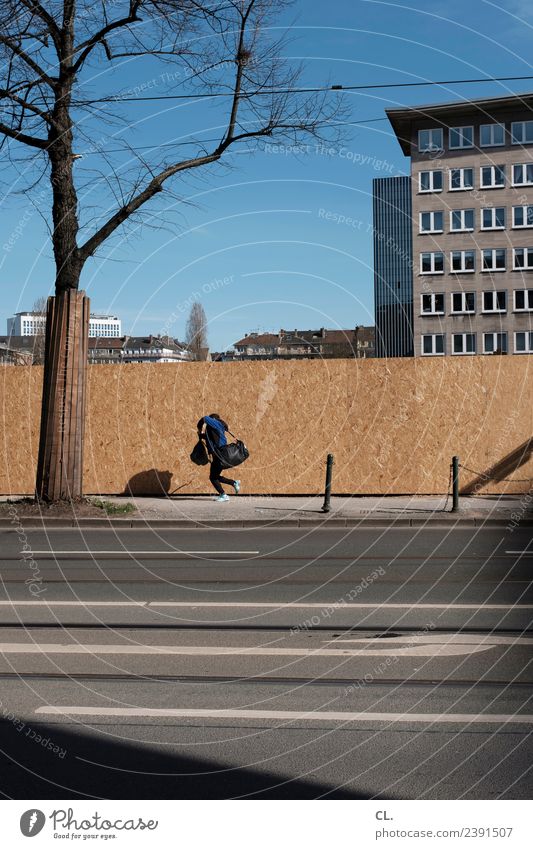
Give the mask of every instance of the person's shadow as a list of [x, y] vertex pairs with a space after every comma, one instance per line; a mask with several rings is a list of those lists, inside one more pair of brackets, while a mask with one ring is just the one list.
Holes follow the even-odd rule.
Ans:
[[124, 494], [134, 496], [152, 496], [167, 497], [170, 491], [173, 473], [169, 471], [163, 471], [152, 468], [148, 470], [140, 472], [132, 476], [125, 486]]

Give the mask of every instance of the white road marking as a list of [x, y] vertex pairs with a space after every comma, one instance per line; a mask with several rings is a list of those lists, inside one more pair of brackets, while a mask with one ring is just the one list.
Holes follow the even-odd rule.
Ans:
[[370, 656], [443, 657], [472, 654], [486, 651], [493, 647], [489, 642], [482, 645], [416, 645], [403, 648], [393, 645], [389, 645], [389, 641], [385, 641], [379, 649], [345, 648], [331, 649], [319, 648], [315, 649], [294, 647], [290, 648], [280, 648], [245, 646], [188, 646], [117, 644], [49, 643], [0, 643], [0, 654], [45, 654], [134, 655], [219, 656], [271, 656], [275, 657], [288, 656], [313, 658], [320, 657], [366, 657]]
[[105, 606], [116, 607], [143, 607], [149, 604], [145, 601], [86, 601], [56, 600], [52, 601], [36, 600], [20, 600], [14, 601], [0, 600], [0, 606], [8, 606], [19, 607], [32, 606], [51, 607], [64, 606], [101, 607]]
[[501, 724], [514, 723], [533, 724], [533, 714], [457, 714], [348, 712], [326, 711], [276, 711], [227, 709], [129, 708], [66, 706], [41, 706], [35, 710], [35, 714], [70, 716], [150, 717], [232, 719], [251, 719], [297, 721], [308, 720], [351, 722], [366, 721], [420, 723]]
[[65, 606], [79, 606], [83, 607], [108, 606], [159, 608], [170, 607], [195, 609], [200, 608], [238, 608], [271, 609], [282, 612], [286, 609], [319, 609], [323, 610], [364, 609], [384, 610], [391, 609], [405, 609], [415, 611], [419, 609], [466, 610], [533, 610], [533, 604], [451, 604], [385, 603], [348, 603], [344, 604], [335, 602], [214, 602], [192, 601], [187, 602], [171, 601], [138, 601], [48, 600], [22, 600], [0, 600], [0, 606], [40, 606], [44, 607]]
[[514, 605], [494, 604], [444, 604], [430, 603], [426, 604], [410, 603], [354, 603], [322, 602], [202, 602], [191, 601], [187, 602], [169, 601], [157, 602], [149, 602], [149, 607], [192, 607], [220, 608], [237, 607], [267, 609], [275, 608], [281, 610], [286, 608], [293, 609], [328, 609], [341, 610], [345, 608], [352, 609], [441, 609], [445, 610], [462, 609], [482, 610], [493, 609], [533, 609], [533, 605], [521, 604]]
[[507, 551], [504, 553], [511, 555], [532, 556], [533, 556], [533, 550], [526, 550], [522, 551], [516, 550], [518, 551], [510, 550], [512, 551]]
[[[485, 640], [492, 645], [505, 645], [509, 644], [516, 645], [529, 645], [533, 644], [533, 638], [524, 637], [502, 636], [490, 633], [485, 636], [477, 634], [446, 634], [410, 635], [389, 637], [385, 638], [386, 643], [430, 644], [452, 644], [467, 645], [472, 644], [483, 645]], [[324, 642], [336, 644], [361, 643], [369, 643], [369, 638], [343, 638], [324, 641]]]
[[126, 557], [130, 556], [141, 557], [166, 557], [170, 558], [186, 555], [218, 556], [219, 555], [258, 555], [260, 551], [234, 550], [213, 551], [209, 550], [184, 550], [158, 551], [150, 550], [146, 551], [116, 550], [76, 550], [68, 551], [64, 550], [56, 551], [47, 550], [43, 551], [32, 551], [33, 558], [49, 559], [82, 557], [87, 558], [102, 557]]

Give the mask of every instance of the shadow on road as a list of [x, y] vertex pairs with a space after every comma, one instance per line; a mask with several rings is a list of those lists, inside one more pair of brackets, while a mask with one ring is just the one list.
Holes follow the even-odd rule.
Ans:
[[19, 724], [0, 719], [0, 758], [1, 792], [3, 797], [18, 799], [70, 799], [91, 797], [101, 799], [229, 799], [242, 796], [256, 798], [315, 799], [327, 793], [327, 798], [357, 799], [367, 797], [301, 779], [287, 780], [283, 776], [252, 768], [229, 768], [209, 759], [173, 754], [152, 744], [134, 744], [92, 733], [85, 728], [66, 729], [58, 725], [42, 723], [27, 724], [19, 731]]

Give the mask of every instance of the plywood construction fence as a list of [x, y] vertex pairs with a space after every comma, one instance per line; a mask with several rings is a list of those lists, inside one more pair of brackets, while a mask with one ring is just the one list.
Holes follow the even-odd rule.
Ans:
[[[210, 492], [207, 467], [195, 467], [188, 458], [196, 439], [196, 423], [203, 414], [218, 412], [248, 445], [251, 457], [239, 470], [245, 494], [313, 494], [323, 490], [326, 453], [335, 454], [333, 492], [347, 494], [445, 493], [448, 489], [450, 459], [455, 453], [473, 472], [462, 472], [461, 490], [480, 493], [527, 492], [533, 485], [533, 357], [477, 356], [439, 359], [276, 361], [267, 362], [98, 365], [90, 366], [86, 431], [84, 487], [86, 493], [159, 493], [181, 487], [180, 494]], [[0, 366], [1, 433], [0, 452], [0, 491], [3, 495], [34, 492], [43, 368], [26, 366]]]

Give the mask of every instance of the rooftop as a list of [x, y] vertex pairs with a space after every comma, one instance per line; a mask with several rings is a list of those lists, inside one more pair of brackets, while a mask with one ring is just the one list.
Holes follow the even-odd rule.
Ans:
[[492, 97], [473, 100], [466, 99], [447, 102], [418, 105], [417, 106], [386, 110], [386, 114], [398, 139], [403, 152], [407, 156], [411, 155], [412, 124], [434, 118], [439, 124], [446, 125], [446, 116], [452, 116], [458, 113], [477, 112], [484, 118], [490, 117], [496, 113], [518, 108], [533, 111], [533, 93], [526, 93], [516, 95]]
[[[322, 344], [331, 345], [354, 344], [355, 329], [329, 329], [321, 328], [316, 330], [288, 330], [282, 329], [277, 333], [251, 333], [233, 344], [235, 348], [254, 347], [275, 347], [288, 345], [309, 344]], [[374, 338], [374, 327], [358, 326], [357, 331], [357, 337], [359, 341]]]

